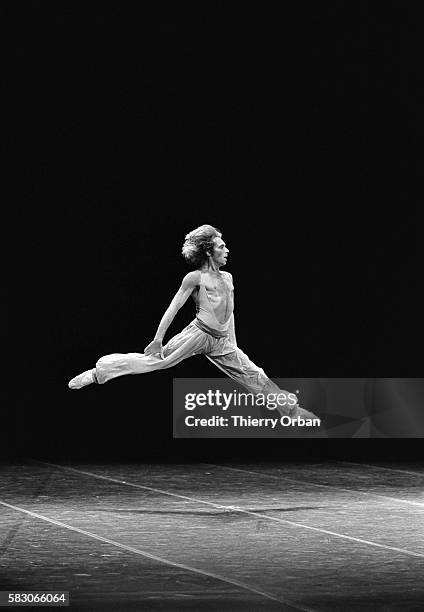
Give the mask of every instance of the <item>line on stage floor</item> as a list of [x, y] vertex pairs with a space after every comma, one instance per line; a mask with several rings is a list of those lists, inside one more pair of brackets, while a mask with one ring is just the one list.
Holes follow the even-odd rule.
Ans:
[[0, 504], [8, 508], [28, 515], [66, 529], [70, 530], [116, 547], [156, 561], [165, 564], [216, 579], [264, 597], [287, 605], [302, 612], [317, 612], [315, 609], [292, 603], [286, 599], [279, 598], [269, 593], [250, 586], [232, 579], [210, 572], [159, 557], [147, 552], [134, 547], [123, 544], [62, 522], [11, 504], [0, 500]]
[[287, 476], [264, 473], [226, 465], [212, 464], [202, 464], [211, 467], [216, 467], [264, 477], [276, 480], [285, 480], [297, 483], [298, 484], [307, 485], [352, 493], [376, 497], [378, 498], [396, 502], [420, 507], [420, 508], [424, 508], [424, 503], [408, 500], [404, 500], [397, 498], [376, 493], [373, 493], [332, 485], [312, 482], [308, 480], [298, 480]]
[[412, 475], [418, 477], [424, 478], [424, 473], [415, 472], [407, 470], [387, 467], [388, 466], [380, 466], [369, 464], [357, 462], [343, 461], [337, 460], [335, 463], [351, 465], [367, 467], [377, 469], [394, 472], [404, 474]]
[[320, 528], [314, 527], [300, 523], [279, 518], [241, 508], [242, 507], [218, 504], [197, 498], [186, 496], [163, 490], [102, 475], [57, 464], [35, 460], [32, 461], [39, 464], [57, 468], [65, 471], [69, 471], [100, 479], [117, 483], [174, 497], [199, 503], [206, 504], [224, 510], [237, 511], [244, 514], [271, 521], [305, 529], [325, 534], [355, 542], [404, 554], [415, 557], [424, 558], [424, 554], [405, 549], [382, 544], [364, 539], [346, 535]]

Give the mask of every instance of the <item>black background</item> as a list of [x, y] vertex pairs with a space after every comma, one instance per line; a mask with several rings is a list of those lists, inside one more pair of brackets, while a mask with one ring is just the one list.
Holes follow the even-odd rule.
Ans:
[[[172, 377], [217, 377], [220, 374], [205, 358], [194, 357], [172, 370], [116, 380], [107, 385], [71, 393], [66, 382], [106, 353], [143, 351], [187, 269], [180, 253], [185, 233], [205, 222], [219, 227], [231, 251], [228, 266], [236, 285], [236, 327], [239, 346], [273, 377], [422, 377], [421, 216], [417, 179], [424, 165], [418, 148], [422, 127], [423, 84], [417, 18], [410, 3], [332, 2], [288, 3], [274, 7], [233, 3], [118, 3], [22, 2], [11, 16], [12, 45], [5, 76], [7, 97], [11, 101], [9, 155], [15, 167], [14, 184], [15, 239], [11, 252], [15, 320], [13, 384], [3, 451], [8, 455], [32, 454], [80, 457], [189, 458], [229, 455], [238, 457], [387, 456], [397, 458], [419, 456], [420, 440], [278, 441], [172, 440]], [[177, 332], [193, 318], [193, 306], [189, 302], [179, 313], [166, 338]]]

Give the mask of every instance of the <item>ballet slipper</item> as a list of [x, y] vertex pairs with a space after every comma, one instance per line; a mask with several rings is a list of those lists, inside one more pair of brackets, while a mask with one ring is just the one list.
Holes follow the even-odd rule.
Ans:
[[72, 389], [79, 389], [85, 386], [92, 384], [96, 382], [94, 369], [90, 369], [78, 375], [69, 381], [68, 387]]

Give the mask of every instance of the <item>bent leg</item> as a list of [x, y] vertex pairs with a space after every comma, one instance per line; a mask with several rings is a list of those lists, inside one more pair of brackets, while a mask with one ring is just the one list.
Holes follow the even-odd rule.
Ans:
[[193, 355], [205, 352], [208, 348], [207, 335], [192, 323], [180, 333], [172, 338], [163, 348], [164, 359], [153, 356], [147, 356], [141, 353], [117, 353], [104, 356], [98, 360], [94, 369], [83, 373], [70, 381], [69, 386], [73, 388], [80, 388], [92, 382], [103, 384], [111, 379], [130, 374], [139, 374], [172, 367], [181, 361]]

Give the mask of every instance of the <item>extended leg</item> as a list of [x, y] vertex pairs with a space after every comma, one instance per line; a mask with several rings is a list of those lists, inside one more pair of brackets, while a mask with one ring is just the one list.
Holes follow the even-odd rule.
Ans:
[[173, 337], [163, 348], [164, 359], [153, 356], [147, 356], [141, 353], [112, 354], [101, 357], [96, 363], [96, 367], [86, 371], [72, 379], [67, 385], [72, 389], [77, 389], [95, 382], [102, 384], [114, 378], [130, 374], [139, 374], [172, 367], [181, 361], [193, 355], [205, 352], [208, 347], [207, 335], [197, 328], [194, 324], [190, 324], [179, 334]]
[[241, 349], [237, 348], [236, 350], [224, 355], [206, 355], [208, 359], [229, 376], [249, 391], [255, 395], [260, 393], [265, 396], [269, 394], [285, 394], [288, 398], [286, 405], [278, 405], [276, 409], [282, 417], [287, 415], [293, 418], [301, 417], [310, 419], [317, 418], [314, 414], [300, 407], [297, 401], [297, 397], [279, 388], [265, 373], [263, 369], [255, 365]]

